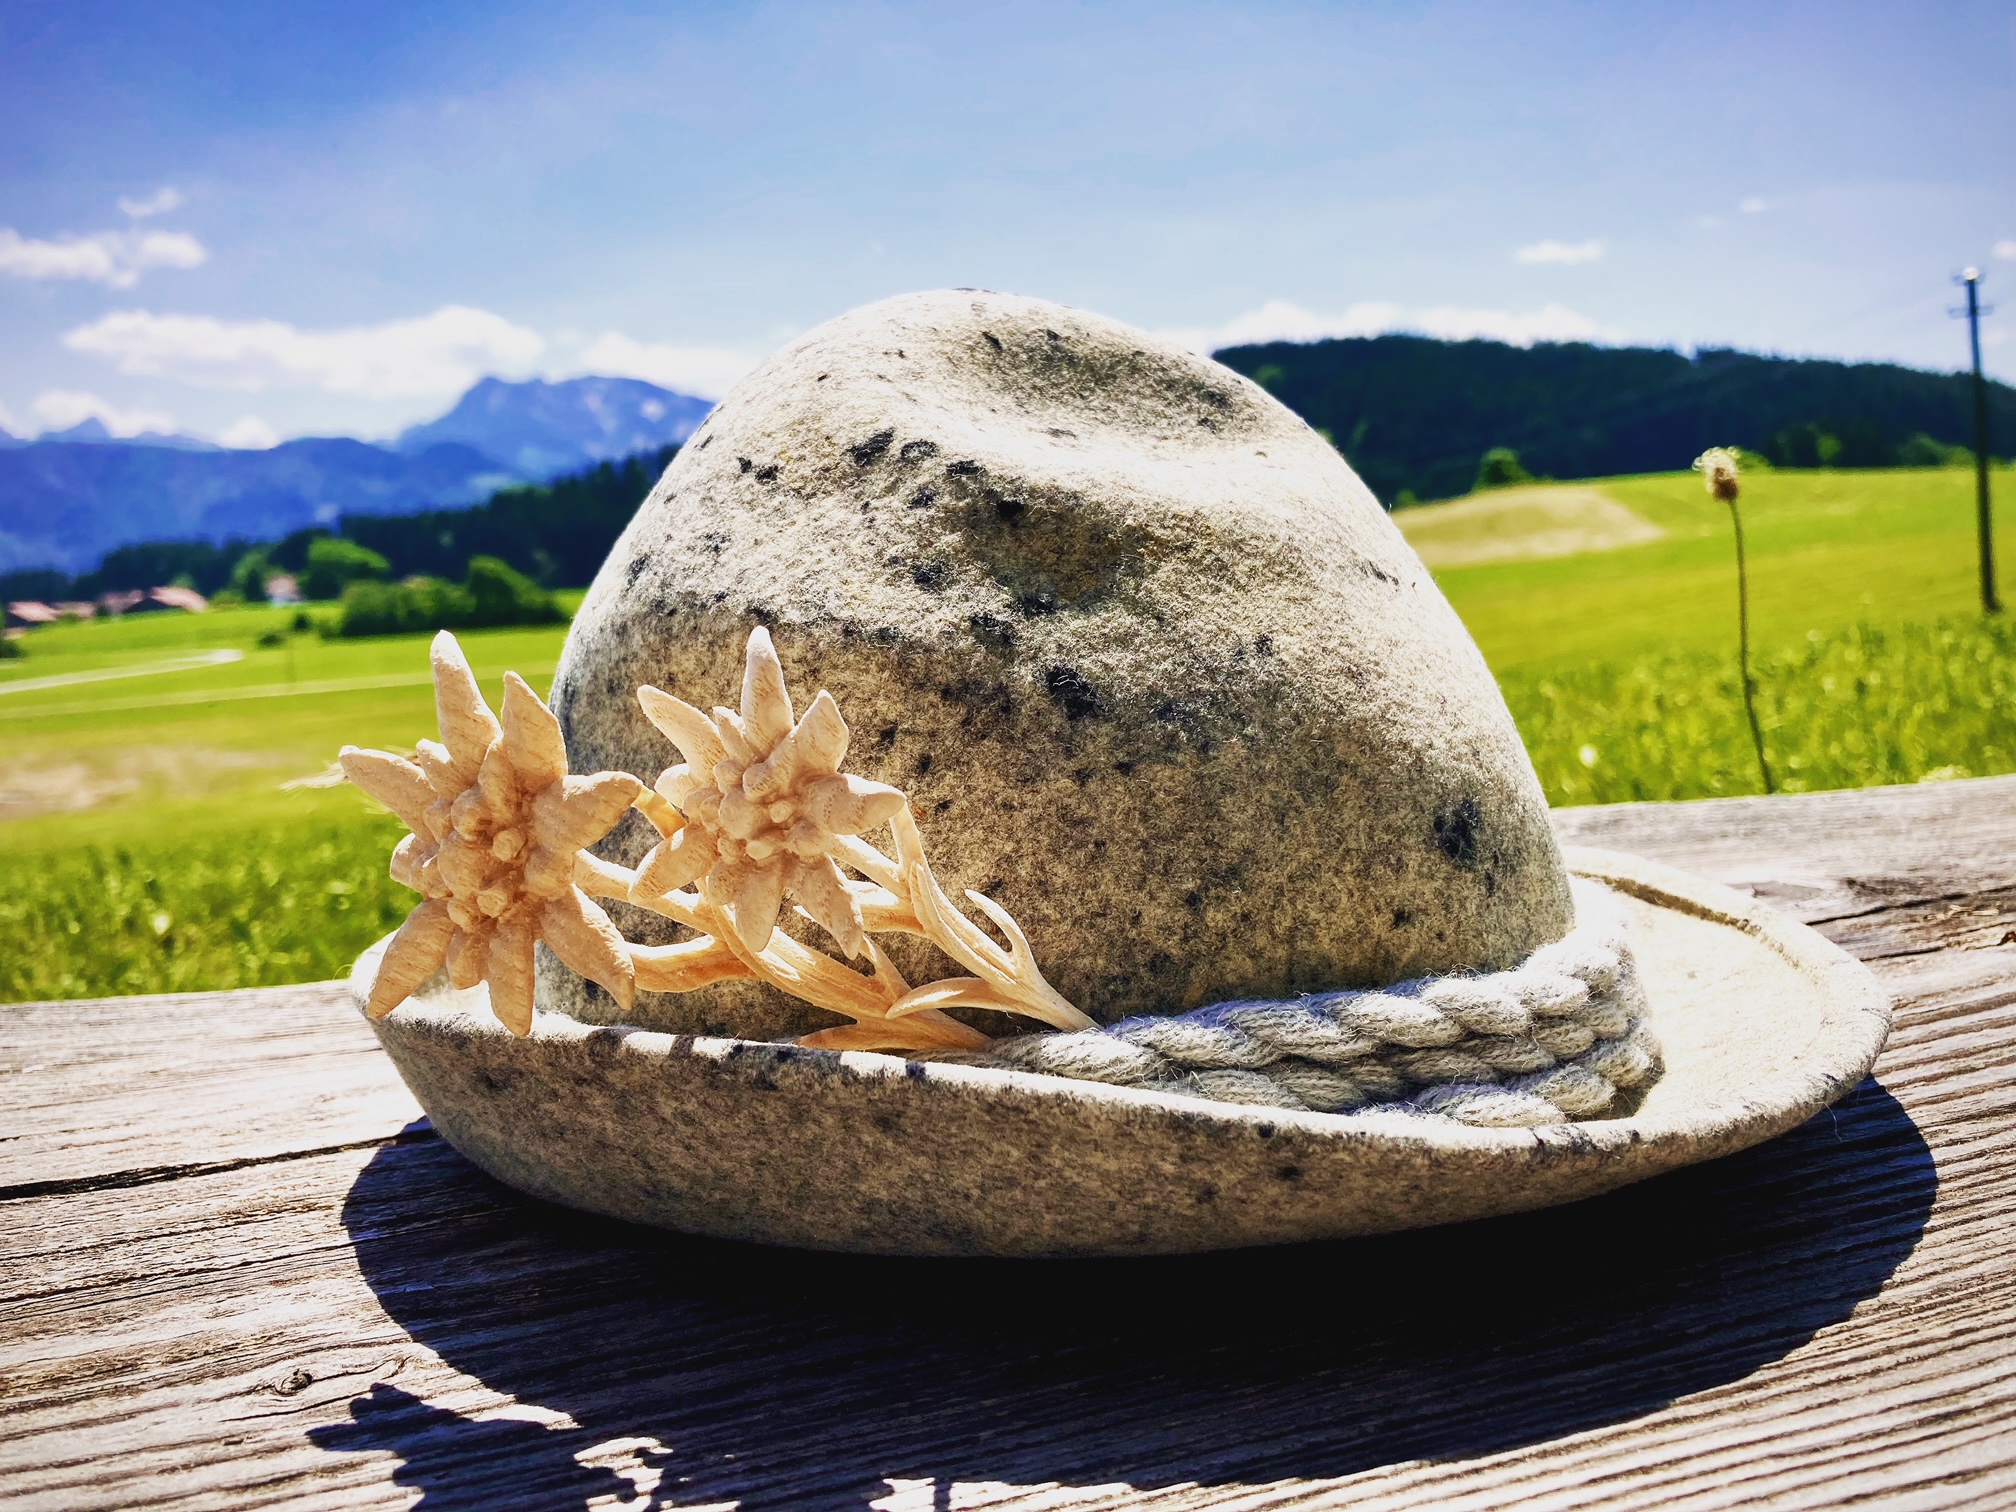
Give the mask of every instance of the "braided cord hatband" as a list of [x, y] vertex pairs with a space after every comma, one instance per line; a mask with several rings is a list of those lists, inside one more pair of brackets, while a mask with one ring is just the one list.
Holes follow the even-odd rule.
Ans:
[[1627, 1094], [1649, 1086], [1663, 1069], [1621, 916], [1604, 901], [1584, 895], [1582, 925], [1511, 969], [1486, 975], [1423, 978], [1375, 990], [1320, 993], [1291, 1001], [1233, 1001], [1170, 1017], [1137, 1017], [1092, 1031], [1022, 1036], [995, 1043], [989, 1063], [1030, 1071], [1232, 1102], [1333, 1112], [1396, 1111], [1444, 1115], [1469, 1124], [1498, 1126], [1551, 1124], [1604, 1116]]

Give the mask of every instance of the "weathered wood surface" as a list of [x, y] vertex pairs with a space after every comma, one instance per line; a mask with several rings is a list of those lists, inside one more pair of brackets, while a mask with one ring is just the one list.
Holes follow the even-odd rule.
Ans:
[[12, 1194], [84, 1184], [134, 1183], [231, 1164], [255, 1163], [343, 1146], [374, 1147], [419, 1111], [358, 1019], [340, 982], [285, 989], [20, 1005], [0, 1010], [0, 1189]]
[[1200, 1259], [1070, 1264], [909, 1263], [772, 1252], [639, 1232], [525, 1201], [487, 1181], [432, 1137], [339, 993], [329, 987], [0, 1009], [0, 1494], [7, 1507], [258, 1506], [917, 1508], [2016, 1506], [2016, 778], [1859, 794], [1564, 812], [1564, 836], [1657, 856], [1769, 896], [1869, 961], [1897, 997], [1899, 1027], [1873, 1078], [1845, 1105], [1767, 1147], [1567, 1210], [1393, 1239]]

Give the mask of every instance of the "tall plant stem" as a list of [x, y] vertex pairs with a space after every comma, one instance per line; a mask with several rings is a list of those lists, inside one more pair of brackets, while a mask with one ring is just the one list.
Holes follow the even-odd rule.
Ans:
[[1750, 647], [1746, 560], [1743, 530], [1738, 504], [1733, 498], [1728, 501], [1734, 527], [1739, 590], [1739, 658], [1744, 704], [1757, 760], [1766, 794], [1773, 794], [1775, 787], [1767, 757], [1755, 704], [1755, 689], [1750, 667]]

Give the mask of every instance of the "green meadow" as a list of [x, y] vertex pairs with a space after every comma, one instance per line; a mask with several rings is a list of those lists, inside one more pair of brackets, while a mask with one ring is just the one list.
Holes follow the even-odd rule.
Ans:
[[[1729, 515], [1689, 473], [1505, 491], [1401, 512], [1394, 517], [1423, 553], [1496, 674], [1554, 805], [1761, 793], [1742, 713], [1737, 655], [1734, 543]], [[1752, 471], [1742, 489], [1759, 709], [1778, 790], [1802, 791], [2016, 771], [2016, 637], [2007, 618], [1979, 612], [1973, 472], [1961, 468], [1870, 471]], [[2007, 599], [2016, 569], [2016, 468], [2001, 467], [1991, 481], [2007, 527], [1996, 534]]]
[[[352, 788], [330, 784], [332, 756], [344, 742], [407, 749], [434, 724], [425, 637], [330, 641], [293, 627], [295, 611], [244, 607], [195, 616], [162, 614], [40, 628], [25, 638], [26, 656], [0, 663], [0, 1001], [262, 985], [340, 976], [362, 946], [396, 925], [414, 900], [385, 875], [385, 859], [402, 828]], [[546, 687], [565, 631], [558, 627], [470, 632], [461, 637], [477, 672], [492, 687], [508, 667]]]
[[[385, 876], [384, 860], [400, 828], [351, 788], [329, 783], [331, 757], [345, 741], [402, 750], [433, 725], [424, 636], [327, 642], [284, 609], [248, 608], [37, 628], [0, 672], [0, 1001], [262, 985], [339, 976], [360, 948], [398, 923], [412, 899]], [[1554, 804], [1761, 792], [1738, 696], [1731, 522], [1693, 475], [1662, 475], [1505, 491], [1404, 511], [1394, 518], [1421, 550], [1495, 671]], [[2016, 770], [2016, 632], [1978, 613], [1971, 472], [1955, 470], [1754, 472], [1744, 484], [1760, 703], [1769, 754], [1784, 791], [1903, 782]], [[469, 632], [462, 640], [487, 687], [512, 667], [545, 689], [565, 627]], [[2004, 514], [2016, 518], [2016, 470], [2000, 468], [1995, 483]], [[2016, 528], [1998, 542], [2016, 577]]]

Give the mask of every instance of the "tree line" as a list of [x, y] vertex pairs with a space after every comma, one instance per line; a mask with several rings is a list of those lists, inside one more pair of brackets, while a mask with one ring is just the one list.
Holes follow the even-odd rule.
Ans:
[[288, 575], [308, 599], [341, 599], [355, 583], [380, 585], [363, 595], [380, 619], [436, 618], [455, 614], [465, 602], [491, 606], [480, 612], [501, 613], [506, 589], [526, 603], [524, 588], [584, 586], [678, 449], [668, 446], [538, 485], [508, 487], [478, 506], [408, 515], [344, 515], [333, 529], [312, 526], [270, 543], [241, 540], [142, 542], [115, 548], [91, 571], [74, 577], [47, 567], [0, 574], [0, 600], [90, 600], [109, 592], [176, 584], [210, 595], [232, 594], [249, 601], [263, 600], [272, 577]]
[[[1452, 342], [1394, 335], [1300, 343], [1280, 342], [1221, 349], [1216, 358], [1255, 380], [1330, 438], [1388, 507], [1461, 494], [1476, 484], [1487, 452], [1513, 452], [1524, 473], [1551, 478], [1582, 478], [1683, 469], [1709, 446], [1735, 446], [1785, 467], [1947, 466], [1972, 460], [1973, 418], [1970, 378], [1886, 364], [1796, 360], [1708, 348], [1688, 356], [1671, 350], [1562, 343], [1521, 348], [1490, 341]], [[2016, 450], [2016, 387], [1990, 384], [1990, 434]]]

